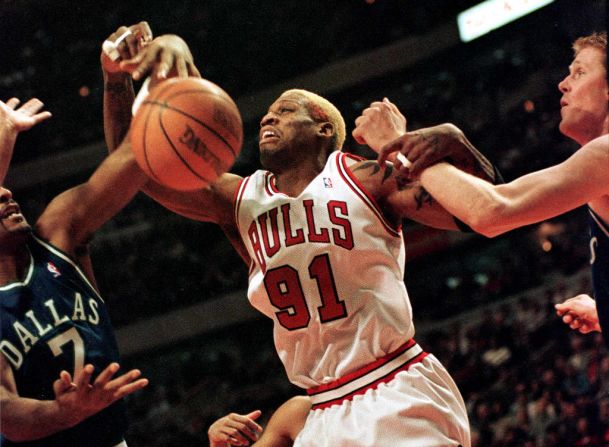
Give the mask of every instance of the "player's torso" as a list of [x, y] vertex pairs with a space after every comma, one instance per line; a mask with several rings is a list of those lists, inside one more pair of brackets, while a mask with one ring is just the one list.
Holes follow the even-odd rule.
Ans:
[[403, 281], [404, 247], [401, 235], [386, 222], [375, 203], [358, 184], [347, 166], [355, 161], [344, 153], [334, 153], [330, 158], [324, 169], [298, 197], [291, 198], [275, 190], [273, 175], [261, 170], [243, 181], [239, 189], [236, 204], [236, 216], [240, 233], [252, 260], [248, 294], [251, 304], [275, 321], [275, 344], [291, 380], [301, 386], [310, 387], [341, 377], [392, 351], [413, 335], [410, 304]]
[[590, 262], [592, 270], [592, 275], [594, 291], [594, 296], [597, 302], [598, 312], [605, 339], [609, 346], [609, 335], [607, 329], [609, 329], [609, 227], [596, 212], [589, 208], [590, 244]]
[[[90, 363], [95, 366], [95, 376], [111, 362], [118, 361], [118, 350], [105, 304], [79, 268], [63, 253], [43, 241], [33, 238], [29, 243], [31, 258], [26, 277], [23, 282], [8, 284], [0, 289], [1, 325], [0, 350], [11, 366], [20, 396], [43, 400], [54, 399], [52, 384], [59, 376], [60, 370], [67, 370], [73, 376], [79, 374], [85, 364]], [[105, 412], [102, 416], [118, 412], [123, 420], [122, 409], [120, 405]], [[120, 427], [124, 423], [116, 420]], [[0, 445], [11, 445], [4, 441]]]

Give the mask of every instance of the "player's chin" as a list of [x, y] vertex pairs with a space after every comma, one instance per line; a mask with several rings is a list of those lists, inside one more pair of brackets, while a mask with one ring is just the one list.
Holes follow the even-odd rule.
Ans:
[[25, 240], [29, 235], [33, 233], [32, 227], [24, 220], [20, 225], [14, 225], [9, 228], [4, 227], [2, 231], [2, 235], [0, 238], [0, 245], [4, 243], [9, 243], [11, 240], [13, 243], [17, 240]]
[[260, 147], [260, 162], [262, 166], [266, 169], [272, 169], [277, 163], [277, 155], [276, 155], [278, 151], [275, 145], [268, 144], [260, 144], [259, 149]]

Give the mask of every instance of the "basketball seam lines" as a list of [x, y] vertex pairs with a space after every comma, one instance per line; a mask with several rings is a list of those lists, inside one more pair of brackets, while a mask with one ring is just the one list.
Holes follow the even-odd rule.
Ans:
[[163, 108], [168, 109], [188, 117], [207, 129], [212, 133], [226, 145], [235, 158], [237, 156], [236, 152], [233, 148], [217, 131], [206, 124], [192, 115], [169, 105], [167, 103], [154, 100], [147, 100], [142, 104], [151, 104], [159, 106]]
[[[210, 179], [205, 177], [197, 172], [190, 166], [179, 152], [175, 146], [169, 135], [166, 131], [163, 125], [162, 119], [163, 109], [159, 114], [159, 125], [166, 139], [169, 143], [172, 149], [177, 156], [183, 164], [185, 166], [186, 166], [191, 173], [200, 179], [208, 183], [212, 183]], [[165, 107], [168, 108], [170, 107]]]

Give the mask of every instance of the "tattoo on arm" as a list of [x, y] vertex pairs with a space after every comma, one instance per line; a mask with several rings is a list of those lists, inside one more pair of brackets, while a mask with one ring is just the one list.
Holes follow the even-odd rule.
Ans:
[[111, 83], [105, 83], [104, 86], [104, 90], [107, 92], [115, 94], [121, 94], [129, 91], [131, 87], [131, 85], [127, 83], [123, 82], [115, 82]]
[[417, 208], [415, 209], [420, 210], [425, 204], [432, 205], [433, 203], [433, 199], [431, 195], [422, 187], [419, 187], [419, 190], [416, 192], [414, 197], [417, 204]]
[[[370, 176], [375, 175], [381, 171], [381, 167], [377, 162], [373, 161], [369, 161], [363, 163], [359, 166], [354, 169], [354, 172], [360, 170], [371, 168]], [[393, 172], [393, 166], [388, 164], [387, 164], [383, 173], [383, 177], [380, 183], [384, 183], [388, 178], [390, 178]]]
[[380, 167], [377, 162], [372, 161], [368, 161], [363, 163], [359, 166], [354, 169], [354, 172], [360, 170], [366, 169], [368, 168], [372, 168], [372, 173], [369, 175], [374, 175], [378, 173], [380, 171]]

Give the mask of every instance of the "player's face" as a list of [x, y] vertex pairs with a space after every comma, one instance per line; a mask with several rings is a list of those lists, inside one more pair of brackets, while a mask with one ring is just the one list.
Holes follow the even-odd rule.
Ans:
[[559, 128], [562, 133], [583, 145], [595, 138], [609, 132], [609, 89], [607, 81], [606, 57], [602, 50], [592, 47], [588, 47], [581, 50], [569, 68], [569, 73], [558, 86], [563, 94], [561, 100], [561, 115], [562, 119]]
[[21, 213], [20, 207], [13, 199], [11, 191], [0, 185], [0, 244], [4, 241], [15, 236], [31, 232], [31, 228], [24, 216]]
[[319, 125], [310, 115], [306, 105], [306, 99], [302, 96], [294, 93], [280, 96], [269, 108], [267, 113], [260, 122], [259, 143], [261, 164], [266, 168], [273, 170], [291, 165], [298, 160], [300, 151], [314, 151], [318, 141], [317, 137]]

